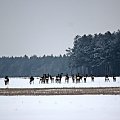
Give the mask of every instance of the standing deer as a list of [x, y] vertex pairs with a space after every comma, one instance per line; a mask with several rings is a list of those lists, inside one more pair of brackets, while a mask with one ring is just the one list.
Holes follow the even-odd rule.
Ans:
[[7, 85], [9, 84], [9, 80], [8, 76], [5, 76], [5, 81], [4, 79], [5, 85]]
[[34, 77], [32, 75], [30, 78], [30, 82], [28, 83], [32, 84], [32, 81], [34, 85]]
[[106, 75], [105, 78], [105, 82], [109, 82], [108, 81], [110, 82], [108, 75]]

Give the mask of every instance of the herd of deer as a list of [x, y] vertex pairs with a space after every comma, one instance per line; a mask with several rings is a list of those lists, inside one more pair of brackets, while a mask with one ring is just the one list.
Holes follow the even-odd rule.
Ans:
[[[39, 82], [39, 84], [48, 84], [50, 79], [51, 83], [55, 83], [53, 82], [57, 83], [61, 83], [62, 77], [63, 77], [63, 73], [60, 73], [62, 74], [58, 74], [56, 77], [52, 77], [52, 76], [48, 74], [44, 74], [42, 75], [44, 76], [40, 77]], [[85, 77], [81, 76], [79, 73], [75, 75], [73, 73], [71, 77], [72, 78], [72, 82], [75, 83], [80, 83], [80, 81], [84, 82], [85, 84], [88, 76], [89, 75], [83, 76]], [[69, 83], [69, 79], [70, 77], [67, 73], [65, 76], [65, 83]], [[4, 81], [6, 86], [7, 85], [9, 84], [9, 80], [8, 76], [6, 76]], [[33, 83], [34, 85], [34, 77], [32, 76], [31, 75], [29, 83], [32, 84]], [[105, 77], [105, 82], [110, 82], [109, 77], [107, 74]], [[94, 75], [89, 76], [91, 77], [91, 81], [94, 82]], [[113, 76], [113, 82], [116, 82], [116, 78], [117, 77]]]

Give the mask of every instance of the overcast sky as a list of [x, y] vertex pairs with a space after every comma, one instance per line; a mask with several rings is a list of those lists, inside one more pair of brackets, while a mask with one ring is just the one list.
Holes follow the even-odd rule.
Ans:
[[22, 56], [26, 54], [29, 56], [36, 54], [36, 55], [41, 56], [45, 54], [49, 55], [53, 54], [54, 55], [64, 54], [66, 49], [73, 46], [74, 37], [78, 34], [79, 35], [87, 34], [104, 33], [107, 31], [112, 31], [110, 32], [117, 31], [120, 27], [120, 0], [0, 0], [0, 56]]

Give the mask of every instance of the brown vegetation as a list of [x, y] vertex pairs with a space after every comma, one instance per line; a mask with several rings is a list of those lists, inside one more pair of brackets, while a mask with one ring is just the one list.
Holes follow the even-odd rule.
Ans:
[[0, 95], [3, 96], [8, 96], [23, 95], [101, 95], [99, 94], [108, 95], [120, 95], [120, 87], [97, 87], [95, 88], [0, 88]]

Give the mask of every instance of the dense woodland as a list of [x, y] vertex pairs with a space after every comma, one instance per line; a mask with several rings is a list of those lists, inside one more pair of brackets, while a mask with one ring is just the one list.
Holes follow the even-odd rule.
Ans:
[[103, 76], [107, 74], [111, 76], [114, 75], [120, 75], [120, 31], [118, 30], [117, 32], [111, 33], [109, 31], [104, 34], [98, 33], [100, 34], [89, 35], [85, 35], [81, 36], [77, 35], [74, 40], [74, 44], [73, 48], [69, 48], [67, 51], [70, 58], [70, 66], [73, 72], [79, 71], [79, 73], [84, 74], [93, 74], [97, 76]]
[[46, 74], [57, 75], [58, 73], [69, 74], [74, 74], [79, 73], [83, 75], [87, 74], [89, 75], [93, 74], [97, 76], [103, 76], [107, 74], [111, 76], [114, 75], [119, 76], [120, 74], [120, 32], [119, 30], [116, 32], [112, 32], [114, 33], [109, 32], [109, 31], [104, 34], [98, 33], [100, 34], [88, 35], [82, 35], [84, 36], [77, 35], [74, 39], [73, 48], [69, 48], [66, 50], [67, 52], [65, 55], [55, 56], [52, 55], [50, 56], [37, 57], [36, 55], [29, 57], [26, 55], [22, 57], [1, 57], [0, 60], [0, 77], [9, 76], [15, 76], [13, 77], [22, 76], [41, 76], [42, 74]]
[[57, 56], [57, 57], [52, 55], [50, 56], [45, 56], [45, 55], [42, 57], [37, 57], [36, 55], [29, 57], [26, 55], [22, 57], [1, 57], [0, 60], [0, 76], [2, 77], [6, 75], [9, 76], [42, 76], [44, 74], [48, 74], [48, 73], [52, 75], [57, 75], [59, 73], [67, 73], [69, 70], [68, 63], [69, 65], [68, 61], [68, 57], [65, 55], [61, 56], [63, 55]]

